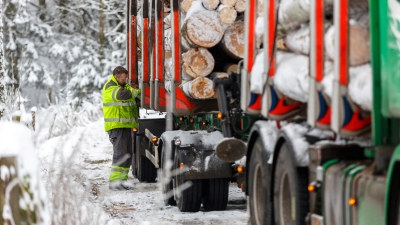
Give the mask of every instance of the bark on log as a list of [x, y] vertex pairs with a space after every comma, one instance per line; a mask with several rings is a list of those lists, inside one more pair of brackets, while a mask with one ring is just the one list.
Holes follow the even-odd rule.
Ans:
[[232, 25], [235, 21], [237, 17], [237, 12], [234, 8], [233, 6], [225, 5], [221, 5], [218, 7], [219, 19], [219, 20], [221, 24]]
[[220, 0], [202, 0], [202, 3], [205, 8], [209, 10], [213, 10], [217, 9], [218, 5], [220, 4]]
[[213, 70], [214, 66], [215, 63], [214, 58], [210, 52], [206, 49], [205, 48], [201, 48], [195, 49], [193, 48], [183, 54], [182, 59], [183, 63], [182, 68], [183, 66], [183, 71], [188, 75], [194, 78], [205, 76], [209, 75]]
[[239, 59], [243, 58], [244, 54], [244, 22], [240, 20], [236, 21], [233, 25], [229, 26], [225, 32], [223, 39], [221, 42], [221, 44], [224, 50], [232, 57]]
[[214, 92], [213, 85], [213, 81], [210, 79], [206, 77], [197, 77], [196, 79], [187, 82], [182, 85], [182, 89], [187, 96], [192, 98], [195, 99], [206, 99], [213, 98], [215, 94]]
[[203, 10], [191, 15], [186, 19], [182, 28], [182, 35], [186, 40], [192, 47], [200, 47], [209, 48], [214, 46], [220, 42], [224, 33], [224, 29], [219, 20], [218, 12], [214, 11]]
[[[370, 61], [370, 42], [369, 33], [368, 29], [364, 28], [364, 27], [357, 24], [350, 24], [349, 29], [349, 66], [356, 66], [364, 64]], [[327, 30], [325, 37], [325, 43], [326, 51], [328, 58], [334, 60], [334, 39], [335, 41], [334, 25]]]
[[214, 80], [216, 78], [228, 78], [229, 76], [230, 75], [226, 72], [213, 72], [213, 73], [208, 76], [208, 77], [210, 80]]
[[228, 64], [224, 66], [224, 71], [229, 74], [231, 72], [238, 73], [238, 64]]

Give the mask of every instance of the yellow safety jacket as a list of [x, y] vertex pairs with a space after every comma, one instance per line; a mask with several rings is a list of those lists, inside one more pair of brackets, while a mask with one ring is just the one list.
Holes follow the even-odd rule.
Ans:
[[[113, 75], [107, 81], [103, 86], [102, 93], [103, 109], [105, 130], [106, 132], [112, 129], [119, 128], [136, 128], [138, 124], [137, 117], [138, 119], [138, 107], [136, 104], [135, 98], [140, 96], [140, 89], [133, 89], [128, 83], [123, 87], [119, 85], [117, 81]], [[130, 93], [126, 91], [129, 89]]]

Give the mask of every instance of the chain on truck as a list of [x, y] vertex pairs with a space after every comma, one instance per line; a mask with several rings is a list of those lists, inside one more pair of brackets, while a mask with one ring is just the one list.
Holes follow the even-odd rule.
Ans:
[[[142, 180], [154, 181], [156, 168], [162, 168], [163, 191], [168, 197], [165, 202], [170, 204], [177, 203], [181, 211], [198, 211], [201, 203], [206, 210], [225, 209], [227, 199], [214, 191], [223, 189], [226, 194], [228, 180], [238, 182], [248, 197], [248, 207], [251, 224], [370, 225], [374, 224], [400, 225], [400, 137], [399, 129], [400, 105], [398, 99], [400, 95], [400, 15], [400, 2], [396, 0], [369, 1], [365, 0], [281, 0], [247, 1], [244, 14], [244, 53], [237, 72], [230, 72], [229, 77], [213, 79], [217, 98], [204, 105], [187, 98], [180, 88], [182, 82], [180, 1], [174, 0], [168, 3], [172, 13], [172, 68], [164, 69], [165, 51], [163, 21], [164, 1], [145, 1], [136, 6], [136, 1], [128, 1], [128, 63], [133, 81], [143, 89], [142, 104], [145, 108], [169, 112], [161, 123], [168, 128], [157, 131], [148, 124], [145, 129], [139, 125], [135, 155], [135, 175], [153, 171], [151, 175], [143, 175]], [[246, 159], [244, 172], [238, 178], [236, 170], [231, 170], [244, 155]], [[165, 75], [168, 71], [173, 75], [171, 89], [168, 94], [164, 87]], [[305, 41], [300, 44], [292, 44], [288, 41], [296, 30], [301, 30], [299, 37]], [[136, 52], [138, 20], [141, 28], [141, 55]], [[207, 144], [202, 145], [204, 137], [213, 132], [218, 133], [220, 141], [213, 142], [209, 137]], [[191, 186], [181, 193], [177, 190], [187, 180], [191, 181]], [[211, 169], [204, 164], [212, 159], [216, 162]], [[140, 74], [137, 56], [141, 57]], [[207, 104], [210, 109], [198, 108]], [[363, 62], [357, 64], [357, 60], [367, 58]], [[139, 7], [143, 10], [141, 14], [137, 14]], [[154, 169], [144, 170], [145, 165]]]

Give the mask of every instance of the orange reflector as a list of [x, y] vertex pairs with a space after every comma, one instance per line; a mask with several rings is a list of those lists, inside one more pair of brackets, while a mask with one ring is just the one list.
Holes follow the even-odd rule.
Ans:
[[138, 131], [137, 128], [134, 128], [131, 130], [135, 133]]
[[223, 115], [220, 111], [217, 115], [218, 120], [219, 119], [222, 119], [223, 117]]
[[179, 117], [179, 120], [182, 121], [183, 121], [183, 117]]
[[204, 126], [208, 123], [206, 121], [202, 121], [202, 125]]
[[194, 121], [195, 120], [191, 118], [190, 121], [190, 123], [193, 123]]
[[184, 166], [184, 164], [182, 163], [180, 163], [179, 167], [181, 170]]
[[238, 173], [242, 173], [243, 172], [243, 168], [240, 164], [239, 167], [238, 165], [236, 169]]
[[157, 142], [158, 138], [156, 137], [152, 137], [151, 141], [154, 143]]
[[315, 190], [315, 186], [313, 184], [309, 184], [311, 185], [308, 185], [308, 191], [310, 192], [314, 192]]
[[355, 206], [357, 203], [357, 202], [356, 198], [352, 197], [348, 200], [348, 204], [351, 206]]

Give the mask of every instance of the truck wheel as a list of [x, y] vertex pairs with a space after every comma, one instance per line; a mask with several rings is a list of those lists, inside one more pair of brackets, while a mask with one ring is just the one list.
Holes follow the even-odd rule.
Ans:
[[139, 156], [139, 160], [137, 173], [137, 177], [140, 182], [155, 182], [156, 180], [157, 174], [157, 170], [153, 164], [151, 163], [149, 159], [148, 159], [144, 156]]
[[203, 180], [203, 201], [202, 199], [203, 206], [206, 211], [216, 211], [225, 210], [228, 202], [229, 183], [229, 179], [209, 179], [207, 180]]
[[164, 197], [164, 203], [167, 205], [176, 205], [176, 202], [174, 198], [173, 189], [173, 181], [171, 168], [168, 168], [166, 165], [167, 160], [165, 154], [166, 154], [166, 150], [162, 149], [161, 158], [161, 163], [162, 161], [161, 168], [161, 174], [162, 192]]
[[[202, 180], [184, 180], [183, 174], [178, 172], [178, 173], [173, 180], [174, 196], [178, 207], [181, 212], [197, 212], [200, 210], [202, 194]], [[174, 164], [176, 169], [179, 170], [179, 166], [180, 162], [176, 154], [175, 156], [175, 160]]]
[[309, 197], [307, 189], [308, 179], [308, 170], [304, 167], [297, 167], [292, 150], [287, 142], [284, 142], [281, 147], [279, 153], [276, 164], [276, 167], [274, 179], [274, 202], [275, 224], [280, 225], [285, 225], [289, 224], [296, 225], [305, 225], [305, 219], [309, 209], [308, 199]]
[[391, 190], [389, 195], [390, 195], [388, 206], [388, 225], [400, 225], [400, 182], [398, 178], [398, 174], [400, 173], [400, 164], [398, 161], [393, 168], [392, 176], [387, 179], [391, 181], [389, 185]]
[[183, 186], [184, 182], [183, 181], [179, 181], [179, 179], [175, 179], [175, 184], [174, 188], [176, 192], [178, 192], [176, 196], [175, 197], [177, 206], [181, 212], [198, 212], [200, 209], [201, 203], [202, 185], [202, 181], [200, 180], [192, 180], [186, 181], [191, 183], [189, 187], [185, 188], [182, 190], [179, 189], [185, 186]]
[[[137, 155], [138, 153], [134, 150], [138, 151], [140, 145], [136, 144], [138, 143], [140, 144], [141, 142], [139, 138], [134, 135], [133, 136], [135, 137], [134, 142], [132, 146], [132, 160], [131, 164], [132, 168], [132, 174], [135, 178], [136, 177], [138, 176], [137, 169], [138, 156]], [[135, 147], [136, 145], [136, 149]]]
[[140, 152], [144, 152], [146, 148], [150, 148], [148, 146], [148, 139], [144, 137], [140, 139], [140, 144], [139, 142], [140, 149], [136, 149], [136, 153], [135, 153], [137, 161], [136, 170], [137, 168], [136, 174], [137, 172], [137, 179], [141, 182], [154, 182], [156, 181], [157, 173], [157, 168], [152, 164], [150, 160], [146, 158], [146, 156], [140, 154]]
[[271, 175], [270, 169], [267, 163], [269, 157], [266, 152], [263, 148], [261, 139], [259, 137], [255, 142], [251, 152], [252, 152], [250, 157], [248, 179], [249, 185], [248, 189], [249, 195], [249, 201], [250, 221], [252, 225], [269, 225], [273, 224], [273, 220], [274, 214], [272, 205], [272, 201], [270, 193], [271, 191], [270, 185]]

